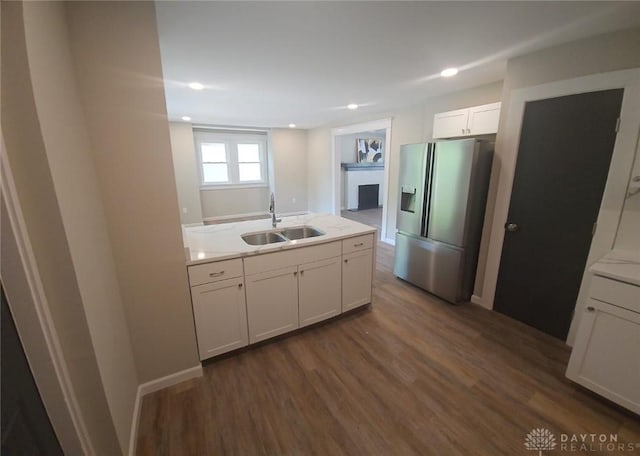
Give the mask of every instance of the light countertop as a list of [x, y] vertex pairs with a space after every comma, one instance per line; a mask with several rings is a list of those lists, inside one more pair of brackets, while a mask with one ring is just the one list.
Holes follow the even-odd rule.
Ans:
[[595, 263], [590, 267], [590, 271], [596, 275], [605, 277], [639, 286], [640, 286], [640, 252], [613, 250]]
[[273, 230], [270, 219], [266, 219], [211, 225], [183, 227], [183, 236], [187, 265], [191, 265], [208, 262], [272, 252], [304, 246], [328, 242], [368, 233], [376, 233], [376, 228], [333, 215], [312, 213], [302, 215], [283, 217], [281, 222], [277, 223], [277, 229], [307, 225], [318, 229], [326, 234], [316, 237], [262, 245], [249, 245], [242, 240], [241, 235], [246, 234]]

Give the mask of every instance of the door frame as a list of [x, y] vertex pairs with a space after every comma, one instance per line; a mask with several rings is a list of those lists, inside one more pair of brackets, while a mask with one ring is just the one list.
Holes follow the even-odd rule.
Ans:
[[391, 146], [391, 117], [373, 121], [350, 125], [342, 127], [332, 128], [331, 133], [332, 167], [332, 213], [340, 217], [342, 195], [340, 174], [341, 152], [336, 146], [336, 137], [338, 136], [368, 131], [385, 129], [384, 172], [383, 204], [382, 213], [381, 231], [379, 234], [379, 239], [384, 242], [390, 242], [386, 238], [387, 230], [388, 206], [389, 190], [390, 166], [389, 162]]
[[573, 318], [567, 339], [567, 345], [573, 345], [579, 320], [575, 315], [581, 315], [593, 274], [589, 272], [589, 267], [596, 261], [613, 248], [626, 194], [629, 177], [634, 158], [640, 132], [640, 69], [632, 69], [591, 75], [544, 84], [527, 88], [512, 90], [508, 110], [503, 118], [506, 122], [501, 143], [495, 148], [500, 152], [494, 165], [494, 172], [499, 171], [493, 217], [491, 226], [486, 265], [481, 297], [474, 296], [474, 301], [489, 309], [493, 308], [504, 235], [504, 225], [508, 215], [524, 111], [526, 102], [594, 91], [623, 88], [624, 92], [620, 117], [621, 119], [597, 221], [597, 228], [593, 237], [575, 308]]
[[9, 236], [8, 242], [16, 247], [3, 248], [2, 263], [7, 265], [7, 273], [2, 275], [2, 280], [9, 306], [30, 368], [47, 413], [62, 449], [67, 454], [77, 454], [94, 455], [95, 452], [76, 397], [49, 308], [20, 206], [12, 172], [5, 152], [4, 138], [2, 137], [0, 147], [0, 175], [1, 201], [6, 207], [8, 220], [2, 220], [3, 236]]

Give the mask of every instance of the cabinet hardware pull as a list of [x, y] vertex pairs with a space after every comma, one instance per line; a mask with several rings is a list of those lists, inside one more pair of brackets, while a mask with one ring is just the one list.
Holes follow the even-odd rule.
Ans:
[[241, 282], [239, 285], [238, 283], [238, 288], [242, 288], [243, 286], [243, 285]]
[[348, 259], [345, 259], [344, 262], [347, 263], [348, 263]]
[[210, 278], [211, 277], [215, 277], [223, 275], [225, 271], [223, 269], [222, 271], [209, 273]]
[[588, 306], [587, 309], [589, 312], [592, 312], [596, 309], [592, 306]]
[[469, 129], [467, 129], [467, 134], [470, 134], [471, 132], [471, 130]]
[[302, 276], [304, 274], [304, 270], [301, 270], [300, 273]]
[[363, 244], [365, 243], [362, 242], [354, 244], [354, 247], [359, 247], [365, 245]]
[[465, 134], [465, 130], [463, 127], [462, 132], [462, 134]]
[[293, 275], [296, 276], [298, 272], [296, 270], [295, 272], [294, 270]]

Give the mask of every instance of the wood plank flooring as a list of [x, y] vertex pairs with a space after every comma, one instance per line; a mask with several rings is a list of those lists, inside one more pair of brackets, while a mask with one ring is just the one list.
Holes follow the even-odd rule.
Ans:
[[640, 454], [640, 447], [625, 451], [561, 451], [559, 434], [596, 433], [617, 434], [620, 442], [640, 443], [640, 418], [573, 384], [564, 377], [570, 349], [560, 341], [505, 316], [470, 304], [451, 306], [392, 276], [393, 247], [379, 244], [372, 306], [298, 333], [206, 363], [203, 376], [143, 397], [137, 444], [137, 455], [536, 455], [524, 448], [524, 438], [534, 428], [546, 428], [555, 434], [558, 448], [543, 454]]

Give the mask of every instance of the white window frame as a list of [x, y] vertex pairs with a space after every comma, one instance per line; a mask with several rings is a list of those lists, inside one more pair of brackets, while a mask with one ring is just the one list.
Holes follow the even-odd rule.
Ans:
[[[207, 129], [198, 129], [194, 128], [194, 143], [196, 151], [197, 160], [200, 183], [200, 188], [205, 189], [234, 188], [268, 187], [269, 183], [268, 179], [267, 150], [268, 137], [266, 132], [241, 131], [235, 132], [211, 130]], [[224, 143], [227, 160], [228, 181], [219, 183], [205, 182], [204, 177], [203, 163], [201, 143]], [[262, 179], [253, 181], [240, 181], [239, 176], [239, 165], [237, 149], [238, 144], [258, 144], [259, 150], [260, 168]]]

